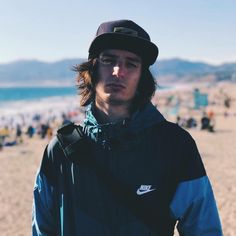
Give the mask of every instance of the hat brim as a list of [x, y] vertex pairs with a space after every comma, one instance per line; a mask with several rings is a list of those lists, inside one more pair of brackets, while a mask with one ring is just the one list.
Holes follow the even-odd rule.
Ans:
[[151, 65], [155, 62], [159, 52], [158, 47], [153, 43], [149, 41], [142, 38], [132, 36], [123, 34], [106, 33], [96, 37], [92, 42], [89, 49], [89, 58], [93, 58], [98, 56], [103, 50], [110, 49], [117, 49], [126, 50], [134, 53], [138, 55], [142, 58], [144, 64]]

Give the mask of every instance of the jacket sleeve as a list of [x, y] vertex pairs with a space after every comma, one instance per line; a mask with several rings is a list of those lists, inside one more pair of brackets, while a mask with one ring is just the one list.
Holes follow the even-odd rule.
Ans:
[[211, 185], [209, 179], [206, 174], [203, 164], [195, 143], [191, 137], [185, 145], [184, 150], [187, 150], [182, 154], [183, 158], [180, 181], [178, 185], [170, 206], [171, 211], [175, 218], [178, 222], [177, 227], [179, 234], [183, 236], [213, 236], [219, 236], [223, 235], [219, 216], [216, 203]]
[[216, 204], [211, 186], [208, 178], [209, 177], [205, 176], [198, 179], [187, 181], [179, 184], [176, 192], [171, 204], [171, 209], [173, 214], [178, 221], [177, 228], [180, 235], [203, 236], [219, 236], [223, 235], [222, 232], [221, 225]]
[[47, 149], [49, 148], [46, 148], [44, 153], [42, 162], [39, 170], [36, 176], [35, 184], [33, 194], [33, 201], [32, 224], [32, 235], [35, 236], [51, 236], [56, 235], [56, 229], [55, 222], [53, 214], [53, 187], [47, 175], [47, 171], [45, 171], [50, 169], [50, 163], [48, 154]]

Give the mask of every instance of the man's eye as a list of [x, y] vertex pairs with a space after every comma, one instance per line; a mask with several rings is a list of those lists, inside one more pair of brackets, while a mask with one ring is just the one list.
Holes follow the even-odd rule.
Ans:
[[127, 66], [130, 68], [137, 68], [138, 66], [138, 64], [131, 62], [127, 62]]
[[113, 65], [115, 62], [115, 60], [111, 58], [101, 58], [101, 60], [100, 60], [102, 64], [107, 65]]

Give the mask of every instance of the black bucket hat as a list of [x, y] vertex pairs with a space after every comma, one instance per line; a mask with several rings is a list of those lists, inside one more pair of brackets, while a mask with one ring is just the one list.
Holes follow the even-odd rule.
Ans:
[[116, 21], [111, 21], [102, 23], [97, 30], [96, 35], [89, 48], [89, 59], [98, 57], [98, 56], [103, 50], [110, 49], [118, 49], [130, 51], [139, 55], [143, 59], [143, 63], [147, 65], [152, 65], [155, 61], [158, 55], [158, 48], [155, 44], [151, 42], [150, 37], [146, 31], [141, 27], [132, 21], [130, 20], [120, 20]]

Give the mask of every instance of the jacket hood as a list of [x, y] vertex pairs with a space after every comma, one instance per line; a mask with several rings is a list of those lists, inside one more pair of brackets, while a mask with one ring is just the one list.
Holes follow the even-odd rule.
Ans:
[[133, 113], [131, 117], [120, 121], [107, 123], [103, 124], [99, 124], [94, 115], [94, 104], [90, 104], [86, 112], [86, 117], [84, 121], [84, 130], [85, 134], [97, 142], [106, 142], [106, 140], [112, 138], [116, 138], [120, 136], [125, 132], [131, 133], [133, 134], [137, 134], [146, 129], [166, 119], [163, 116], [156, 108], [151, 102], [147, 103], [142, 109], [140, 109]]

